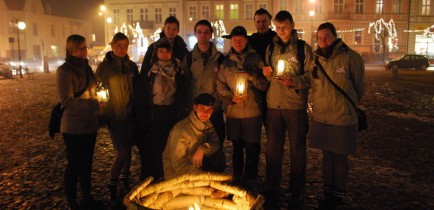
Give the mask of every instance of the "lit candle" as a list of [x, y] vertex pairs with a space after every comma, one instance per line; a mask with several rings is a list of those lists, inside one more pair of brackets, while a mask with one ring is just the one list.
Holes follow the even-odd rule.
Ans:
[[109, 99], [109, 92], [108, 88], [105, 87], [101, 85], [100, 85], [96, 88], [96, 92], [98, 100], [103, 102], [107, 102]]
[[239, 72], [239, 73], [236, 74], [236, 87], [235, 96], [242, 97], [246, 95], [247, 90], [246, 86], [247, 80], [247, 75], [248, 74]]
[[285, 69], [285, 64], [284, 60], [278, 60], [277, 69], [276, 76], [282, 76]]

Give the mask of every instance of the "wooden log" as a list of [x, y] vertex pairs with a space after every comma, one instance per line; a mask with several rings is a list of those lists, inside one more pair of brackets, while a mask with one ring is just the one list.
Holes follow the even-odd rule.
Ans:
[[244, 197], [247, 193], [244, 189], [234, 186], [233, 186], [219, 182], [212, 181], [210, 184], [210, 186], [216, 189], [235, 195], [242, 197]]
[[148, 177], [142, 182], [138, 185], [125, 196], [123, 200], [123, 202], [127, 207], [129, 204], [134, 198], [138, 204], [139, 202], [139, 198], [136, 196], [140, 194], [140, 192], [146, 187], [153, 181], [153, 177]]

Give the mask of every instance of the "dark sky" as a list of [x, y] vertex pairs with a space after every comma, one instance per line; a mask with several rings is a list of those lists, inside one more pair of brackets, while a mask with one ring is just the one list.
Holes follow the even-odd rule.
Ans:
[[56, 16], [60, 16], [73, 18], [86, 20], [91, 21], [93, 29], [93, 33], [96, 33], [97, 44], [104, 44], [98, 42], [98, 40], [103, 41], [104, 37], [104, 22], [103, 18], [98, 15], [99, 10], [99, 6], [104, 3], [104, 0], [41, 0], [44, 5], [51, 4], [51, 14]]

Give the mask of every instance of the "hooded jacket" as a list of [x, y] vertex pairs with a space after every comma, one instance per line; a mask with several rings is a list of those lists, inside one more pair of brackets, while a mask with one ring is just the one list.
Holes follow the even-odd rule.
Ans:
[[192, 111], [189, 116], [176, 124], [172, 129], [168, 138], [167, 144], [162, 156], [164, 168], [164, 175], [166, 179], [169, 179], [183, 174], [201, 172], [202, 170], [194, 166], [191, 159], [199, 146], [203, 151], [205, 156], [213, 155], [220, 147], [220, 142], [216, 132], [212, 124], [209, 120], [205, 122], [199, 120], [194, 111]]
[[[76, 134], [87, 134], [96, 132], [98, 128], [97, 116], [99, 108], [99, 104], [96, 98], [95, 90], [96, 86], [96, 82], [91, 68], [88, 64], [88, 60], [72, 56], [67, 56], [64, 64], [57, 69], [57, 85], [58, 95], [60, 99], [60, 103], [64, 106], [65, 110], [62, 116], [60, 129], [61, 133]], [[80, 97], [75, 97], [74, 94], [84, 89], [86, 86], [87, 77], [89, 81], [86, 89]]]
[[114, 55], [112, 51], [108, 51], [102, 63], [98, 66], [95, 74], [98, 82], [101, 82], [102, 85], [108, 87], [110, 99], [107, 103], [103, 110], [103, 115], [109, 119], [122, 120], [130, 119], [133, 113], [133, 98], [135, 82], [138, 76], [138, 69], [136, 64], [129, 59], [128, 55], [122, 58]]
[[[365, 69], [363, 59], [359, 54], [348, 47], [341, 39], [337, 39], [331, 55], [328, 59], [320, 54], [318, 50], [315, 51], [315, 55], [330, 78], [342, 89], [347, 93], [356, 105], [363, 96], [365, 88]], [[316, 69], [312, 71], [313, 110], [312, 114], [313, 120], [321, 123], [341, 126], [357, 124], [357, 116], [356, 111], [347, 98], [342, 95], [327, 79], [324, 75], [321, 70]]]
[[[259, 91], [266, 91], [269, 85], [267, 81], [260, 76], [263, 65], [261, 58], [248, 44], [243, 52], [239, 55], [232, 49], [230, 51], [223, 61], [223, 68], [218, 72], [217, 86], [217, 90], [224, 100], [226, 106], [225, 108], [227, 118], [234, 118], [238, 119], [256, 117], [261, 116], [261, 100], [261, 95]], [[231, 102], [236, 90], [236, 76], [238, 72], [244, 72], [248, 73], [248, 81], [246, 87], [248, 95], [246, 99], [238, 103]], [[239, 60], [238, 56], [243, 57]]]
[[[269, 56], [266, 56], [266, 63], [270, 65], [273, 69], [273, 74], [266, 79], [271, 82], [267, 94], [267, 107], [273, 109], [303, 110], [307, 108], [308, 94], [308, 90], [311, 84], [310, 79], [310, 71], [313, 60], [312, 48], [306, 43], [304, 45], [305, 59], [304, 61], [300, 61], [297, 54], [297, 44], [298, 38], [297, 31], [293, 29], [291, 40], [287, 43], [282, 43], [281, 39], [277, 36], [274, 37], [272, 41], [274, 45], [273, 52], [269, 52], [270, 48], [270, 44], [267, 48], [266, 55], [271, 54], [271, 62]], [[294, 85], [291, 87], [283, 86], [279, 80], [275, 78], [277, 69], [278, 60], [285, 60], [285, 70], [284, 75], [293, 79]], [[304, 71], [301, 70], [301, 62], [304, 62]]]

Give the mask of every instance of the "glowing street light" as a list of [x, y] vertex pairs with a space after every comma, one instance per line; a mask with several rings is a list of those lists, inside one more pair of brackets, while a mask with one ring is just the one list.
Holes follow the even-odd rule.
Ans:
[[18, 62], [20, 78], [23, 78], [21, 62], [21, 58], [20, 43], [20, 37], [19, 32], [20, 30], [24, 30], [26, 27], [26, 23], [16, 18], [13, 18], [11, 22], [11, 23], [15, 24], [14, 25], [17, 29], [17, 37], [18, 55]]
[[[315, 37], [314, 32], [313, 23], [313, 19], [315, 15], [315, 11], [314, 10], [310, 10], [309, 13], [310, 18], [311, 16], [311, 47], [314, 48], [314, 35]], [[312, 3], [312, 0], [311, 1]]]

